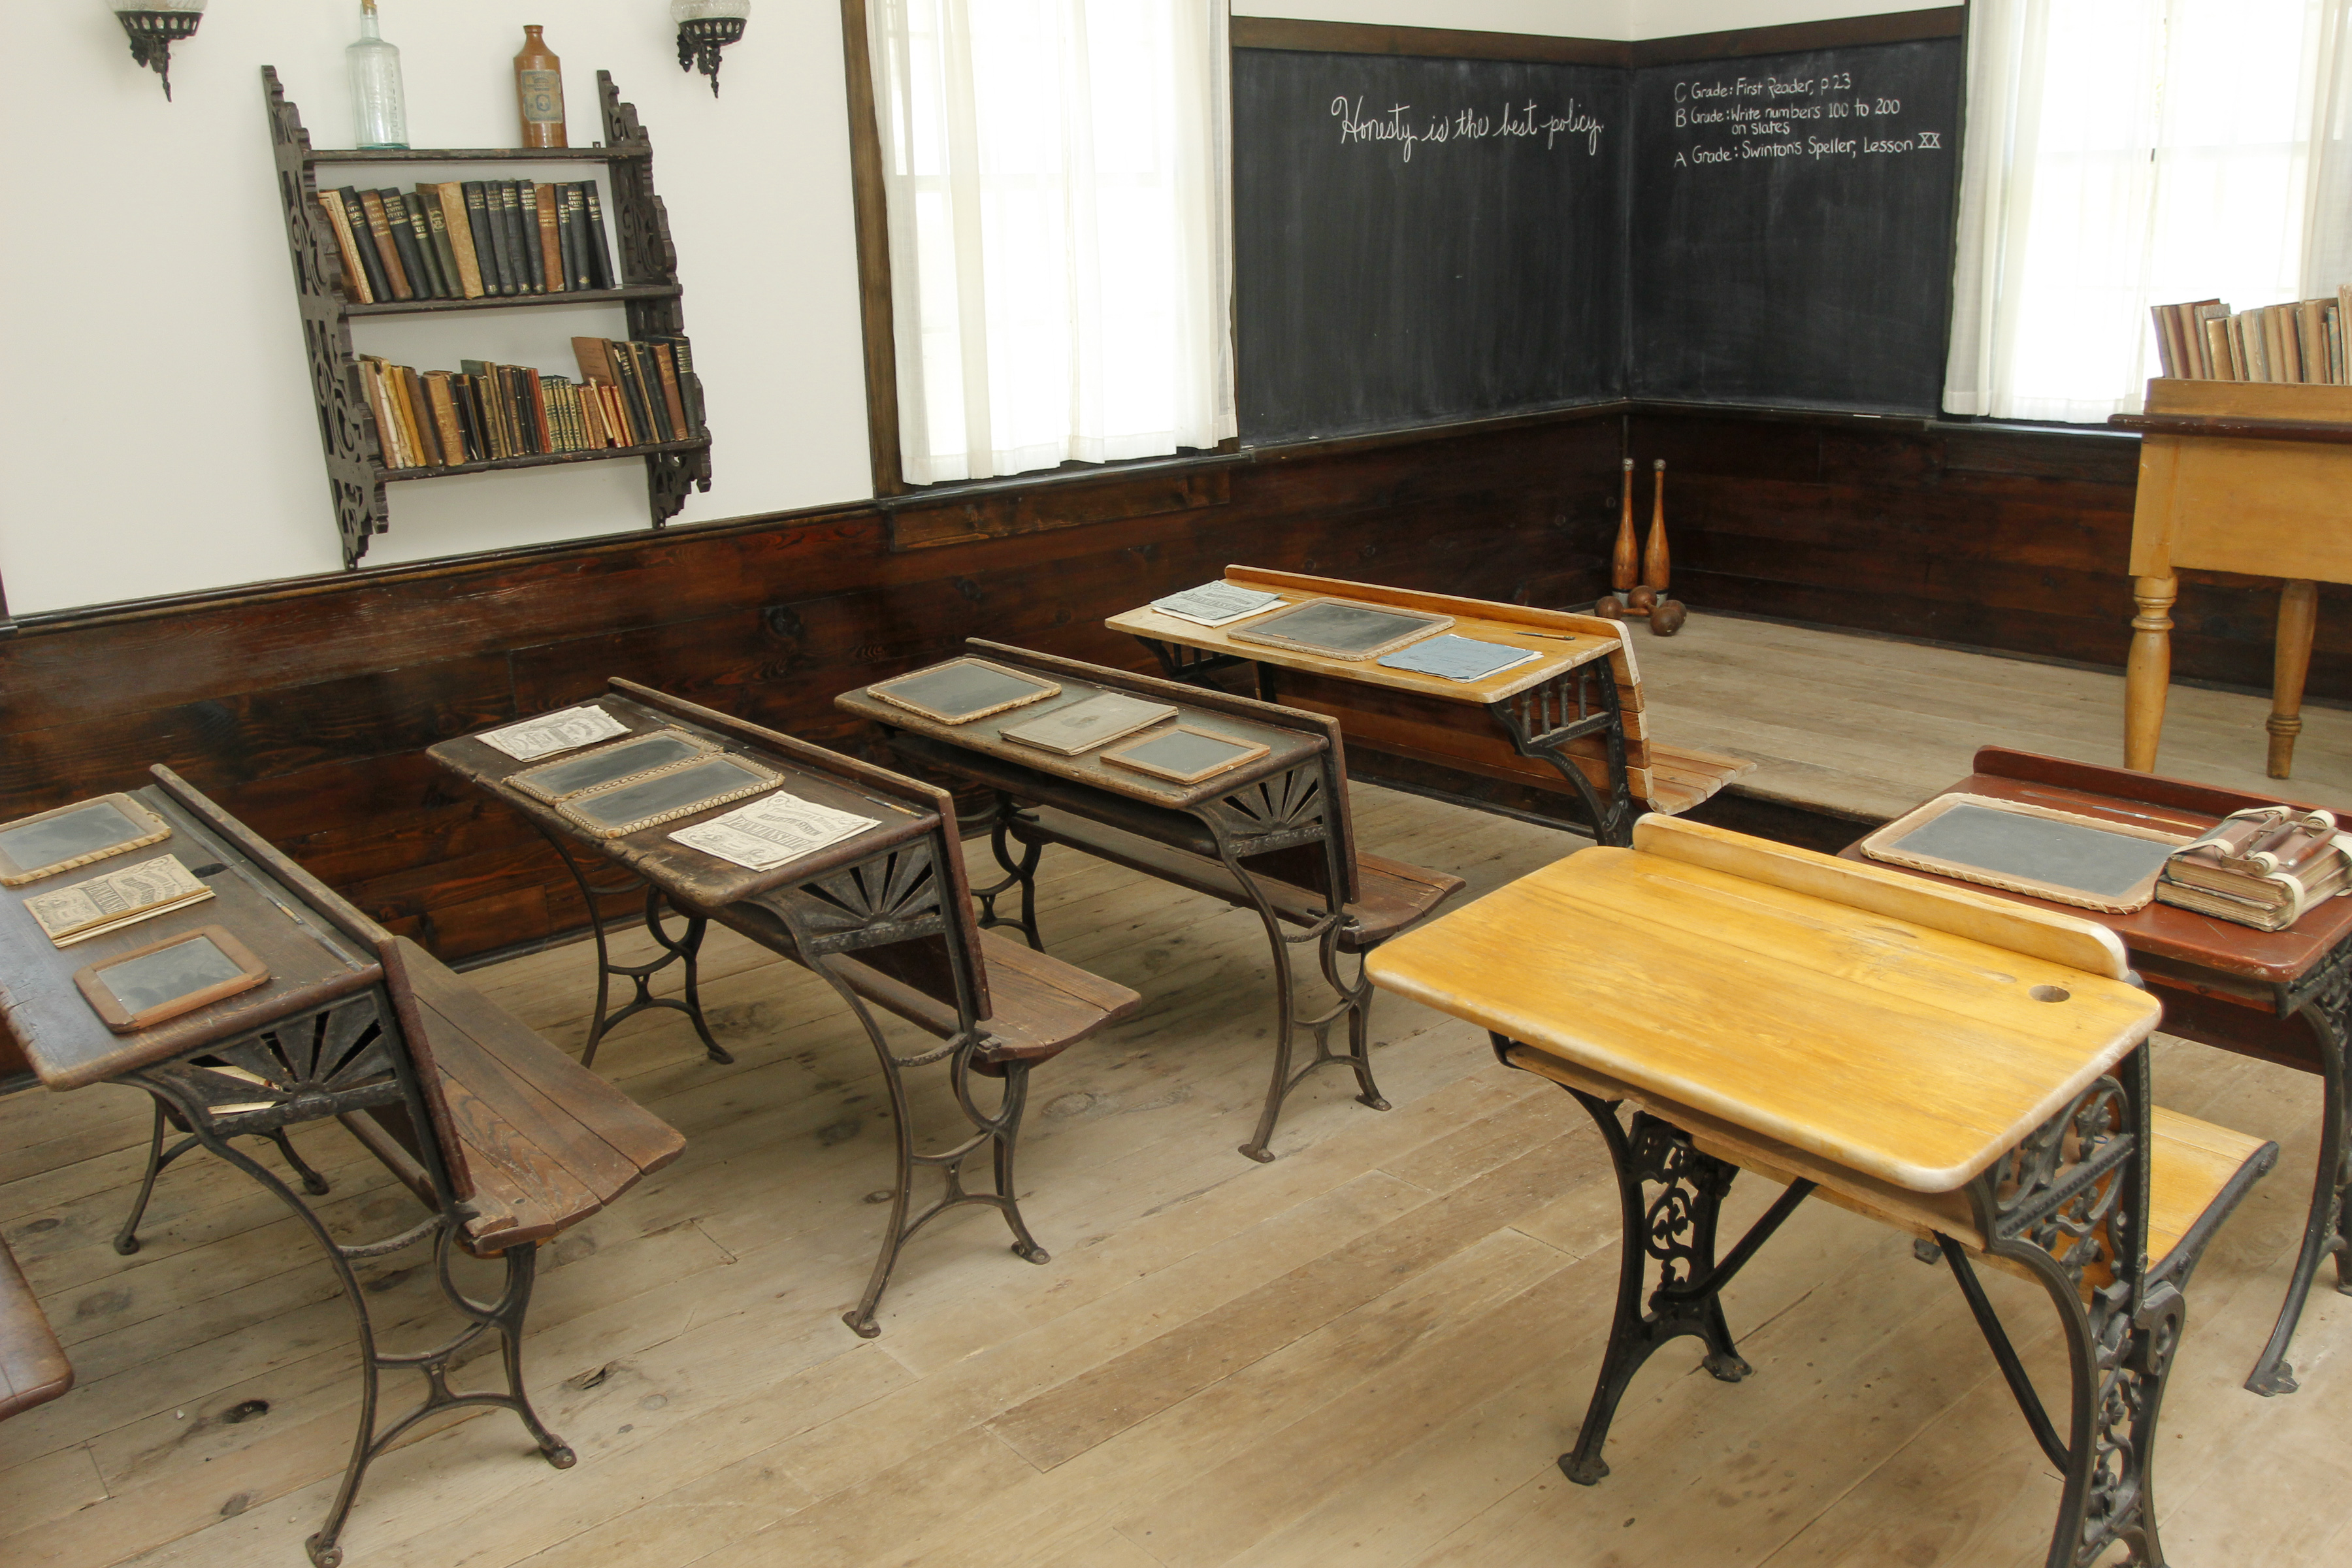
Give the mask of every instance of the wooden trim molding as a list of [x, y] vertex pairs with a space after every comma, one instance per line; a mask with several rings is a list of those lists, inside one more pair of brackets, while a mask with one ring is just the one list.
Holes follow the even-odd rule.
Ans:
[[901, 458], [891, 277], [887, 208], [866, 0], [841, 0], [855, 226], [873, 485], [877, 497], [893, 496], [906, 491]]
[[1630, 68], [1689, 63], [1852, 46], [1961, 36], [1967, 7], [1951, 6], [1633, 41], [1247, 16], [1231, 19], [1233, 47], [1260, 49], [1597, 65]]
[[1681, 64], [1844, 47], [1958, 37], [1965, 33], [1966, 5], [1924, 9], [1643, 40], [1627, 46], [1627, 64], [1634, 67]]
[[1233, 47], [1263, 49], [1622, 66], [1628, 45], [1618, 41], [1534, 35], [1238, 16], [1232, 18], [1230, 37]]

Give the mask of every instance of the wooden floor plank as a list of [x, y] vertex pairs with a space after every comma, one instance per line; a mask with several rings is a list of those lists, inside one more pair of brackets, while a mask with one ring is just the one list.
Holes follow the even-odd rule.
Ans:
[[[800, 970], [716, 931], [708, 951], [709, 1015], [738, 1063], [711, 1065], [680, 1015], [632, 1019], [604, 1043], [597, 1072], [688, 1134], [688, 1152], [549, 1251], [525, 1355], [535, 1397], [582, 1462], [554, 1472], [499, 1412], [424, 1434], [381, 1462], [349, 1527], [351, 1561], [381, 1568], [916, 1563], [944, 1568], [1539, 1563], [1570, 1568], [1684, 1562], [2008, 1563], [2045, 1533], [2056, 1491], [1945, 1275], [1914, 1262], [1905, 1241], [1825, 1205], [1803, 1207], [1728, 1297], [1755, 1378], [1732, 1388], [1698, 1373], [1691, 1345], [1667, 1348], [1628, 1396], [1601, 1489], [1570, 1488], [1551, 1465], [1582, 1413], [1615, 1285], [1617, 1197], [1588, 1116], [1551, 1085], [1499, 1066], [1476, 1030], [1383, 995], [1374, 1015], [1375, 1064], [1394, 1111], [1368, 1111], [1337, 1075], [1293, 1098], [1268, 1167], [1238, 1156], [1265, 1083], [1273, 992], [1255, 921], [1075, 855], [1048, 857], [1042, 916], [1055, 954], [1142, 992], [1142, 1014], [1039, 1071], [1021, 1162], [1024, 1206], [1055, 1260], [1038, 1268], [1012, 1257], [1000, 1219], [974, 1209], [925, 1231], [899, 1267], [877, 1342], [858, 1342], [836, 1321], [871, 1262], [889, 1128], [873, 1049], [833, 996]], [[0, 1428], [0, 1563], [188, 1568], [293, 1562], [330, 1496], [355, 1410], [349, 1331], [325, 1270], [243, 1178], [193, 1160], [159, 1186], [150, 1250], [121, 1259], [110, 1247], [146, 1136], [142, 1101], [105, 1093], [0, 1099], [0, 1225], [94, 1374], [69, 1396]], [[2276, 1310], [2315, 1154], [2315, 1079], [2168, 1039], [2156, 1058], [2165, 1104], [2281, 1142], [2283, 1163], [2219, 1238], [2196, 1284], [2158, 1486], [2178, 1560], [2328, 1563], [2352, 1535], [2332, 1417], [2352, 1300], [2315, 1291], [2295, 1357], [2305, 1393], [2265, 1402], [2235, 1388]], [[1734, 714], [1756, 708], [1767, 656], [1842, 689], [1822, 705], [1855, 726], [1850, 771], [1886, 793], [1948, 783], [2021, 669], [2045, 697], [2020, 732], [2061, 731], [2089, 710], [2032, 666], [1978, 660], [1948, 678], [1906, 644], [1812, 649], [1786, 627], [1708, 645], [1698, 620], [1675, 643], [1642, 643], [1653, 679], [1687, 651], [1688, 687]], [[1579, 846], [1573, 836], [1360, 787], [1359, 830], [1367, 848], [1494, 887]], [[577, 1046], [593, 997], [586, 948], [516, 958], [471, 977], [551, 1038]], [[404, 1198], [330, 1129], [301, 1139], [337, 1186], [326, 1206], [352, 1235], [395, 1229]], [[375, 1267], [380, 1309], [413, 1339], [431, 1309], [425, 1276], [398, 1258]], [[2177, 694], [2170, 742], [2236, 746], [2237, 706]], [[1864, 726], [1874, 682], [1917, 710]], [[2020, 1331], [2039, 1375], [2053, 1372], [2054, 1338]], [[2005, 1310], [2032, 1302], [2021, 1282], [1987, 1277]], [[1748, 1180], [1730, 1206], [1744, 1220], [1772, 1191]], [[2315, 770], [2336, 754], [2315, 723], [2304, 739]], [[946, 1113], [942, 1086], [922, 1081], [918, 1111]], [[1678, 743], [1740, 751], [1678, 724]], [[2264, 1469], [2273, 1444], [2305, 1457]]]

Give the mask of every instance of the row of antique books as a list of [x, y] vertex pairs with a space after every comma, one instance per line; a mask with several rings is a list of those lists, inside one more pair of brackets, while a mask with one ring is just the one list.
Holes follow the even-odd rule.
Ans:
[[345, 296], [358, 304], [437, 299], [453, 300], [611, 289], [614, 281], [597, 187], [592, 180], [561, 184], [509, 180], [418, 184], [409, 195], [394, 189], [320, 191], [317, 195], [340, 253]]
[[686, 338], [670, 336], [651, 341], [627, 342], [583, 337], [572, 340], [581, 375], [576, 379], [528, 367], [466, 359], [458, 372], [418, 371], [370, 354], [359, 357], [358, 374], [379, 432], [384, 464], [388, 468], [438, 468], [514, 458], [655, 445], [704, 435], [702, 393]]
[[2347, 324], [2352, 321], [2352, 283], [2340, 287], [2336, 299], [2315, 299], [2235, 312], [2218, 300], [2152, 307], [2162, 374], [2168, 378], [2352, 385], [2352, 365], [2347, 365]]

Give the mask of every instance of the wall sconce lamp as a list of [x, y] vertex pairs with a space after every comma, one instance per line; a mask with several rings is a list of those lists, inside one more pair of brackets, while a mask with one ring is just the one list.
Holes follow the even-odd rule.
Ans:
[[718, 93], [721, 49], [742, 37], [751, 0], [671, 0], [670, 12], [677, 26], [677, 54], [681, 70], [698, 68], [709, 79], [714, 98]]
[[153, 69], [161, 78], [167, 100], [173, 96], [168, 74], [170, 44], [194, 36], [208, 0], [101, 0], [107, 9], [116, 16], [128, 36], [131, 51], [138, 65]]

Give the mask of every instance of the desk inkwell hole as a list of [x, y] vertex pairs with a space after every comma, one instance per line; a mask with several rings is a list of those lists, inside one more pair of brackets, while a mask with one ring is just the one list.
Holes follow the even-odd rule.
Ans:
[[2071, 993], [2063, 987], [2047, 984], [2039, 984], [2031, 988], [2029, 994], [2035, 1000], [2046, 1003], [2060, 1003], [2070, 999]]

